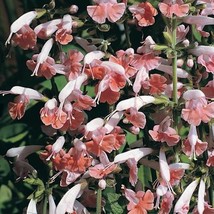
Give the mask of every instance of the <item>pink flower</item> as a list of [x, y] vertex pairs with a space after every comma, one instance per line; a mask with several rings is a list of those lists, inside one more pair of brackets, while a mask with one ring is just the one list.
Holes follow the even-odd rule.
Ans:
[[95, 0], [93, 1], [97, 4], [92, 6], [87, 6], [87, 11], [89, 15], [92, 19], [100, 24], [102, 24], [106, 22], [106, 18], [107, 20], [113, 23], [120, 19], [124, 13], [125, 11], [126, 6], [125, 3], [117, 3], [117, 1], [115, 0], [108, 0], [110, 1], [102, 0]]
[[173, 204], [174, 198], [174, 196], [171, 191], [167, 191], [167, 193], [163, 195], [162, 200], [160, 205], [160, 209], [158, 213], [159, 214], [169, 214], [171, 210]]
[[[15, 42], [15, 44], [19, 45], [25, 49], [32, 48], [34, 48], [36, 41], [36, 37], [34, 33], [32, 31], [29, 26], [33, 20], [34, 19], [36, 18], [37, 14], [37, 12], [35, 11], [31, 11], [24, 14], [16, 20], [14, 21], [10, 27], [10, 34], [6, 42], [5, 41], [5, 45], [10, 44], [10, 40], [11, 38], [14, 33], [17, 33], [17, 35], [14, 42]], [[22, 41], [27, 39], [31, 39], [27, 41]]]
[[182, 148], [184, 153], [191, 158], [197, 159], [196, 158], [196, 156], [198, 156], [202, 154], [207, 148], [208, 144], [207, 142], [203, 142], [199, 139], [197, 134], [196, 127], [193, 125], [190, 126], [190, 130], [188, 136], [188, 137], [183, 143], [183, 144]]
[[36, 27], [35, 27], [34, 31], [37, 35], [38, 38], [43, 39], [49, 39], [52, 35], [53, 33], [57, 31], [58, 27], [58, 25], [60, 25], [62, 21], [62, 19], [56, 19], [49, 21], [45, 23], [43, 23], [39, 25]]
[[[44, 76], [46, 79], [50, 79], [58, 73], [61, 74], [65, 74], [64, 69], [64, 65], [58, 64], [56, 64], [54, 59], [53, 58], [48, 56], [47, 59], [42, 62], [39, 67], [37, 71], [37, 76], [42, 77], [40, 76]], [[39, 56], [39, 54], [35, 54], [37, 55], [33, 55], [31, 60], [27, 60], [26, 64], [29, 70], [34, 71], [37, 65], [37, 61]]]
[[120, 50], [116, 52], [116, 57], [112, 55], [110, 56], [109, 61], [116, 63], [123, 66], [125, 70], [125, 73], [127, 77], [131, 77], [135, 75], [137, 71], [137, 69], [135, 67], [131, 66], [132, 61], [133, 61], [135, 56], [134, 55], [134, 50], [131, 48], [127, 49], [126, 51]]
[[147, 2], [143, 2], [136, 5], [133, 5], [129, 7], [130, 12], [134, 15], [133, 16], [137, 21], [139, 26], [144, 27], [149, 26], [154, 24], [155, 22], [154, 15], [155, 17], [158, 13], [156, 9], [150, 4], [152, 3]]
[[82, 64], [80, 62], [83, 60], [84, 56], [82, 53], [77, 50], [69, 50], [66, 55], [62, 55], [61, 58], [62, 63], [65, 67], [65, 75], [68, 79], [69, 81], [76, 78], [81, 72], [82, 66]]
[[34, 49], [36, 45], [37, 39], [37, 37], [35, 33], [29, 26], [30, 25], [25, 25], [19, 30], [18, 30], [12, 38], [12, 42], [14, 45], [18, 45], [21, 48], [25, 50], [30, 49]]
[[214, 104], [213, 102], [208, 104], [204, 94], [201, 90], [193, 89], [194, 90], [190, 90], [186, 91], [183, 95], [184, 100], [185, 98], [185, 107], [186, 108], [182, 109], [182, 118], [190, 124], [197, 126], [200, 125], [201, 121], [202, 121], [205, 123], [209, 122], [213, 117], [214, 119]]
[[149, 134], [152, 136], [153, 140], [162, 142], [166, 142], [168, 146], [173, 146], [177, 144], [180, 139], [180, 138], [175, 129], [171, 128], [170, 125], [171, 121], [169, 117], [167, 117], [159, 124], [161, 125], [155, 125], [153, 128], [153, 130], [149, 130]]
[[167, 85], [166, 84], [167, 79], [163, 76], [162, 76], [159, 74], [151, 74], [148, 83], [149, 81], [149, 88], [150, 86], [149, 94], [154, 95], [160, 95], [165, 90]]
[[58, 129], [62, 128], [62, 127], [65, 123], [67, 119], [67, 114], [63, 111], [59, 111], [58, 104], [55, 98], [52, 98], [46, 102], [44, 107], [40, 110], [40, 117], [43, 123], [47, 126], [51, 125], [53, 128]]
[[71, 35], [72, 31], [72, 20], [71, 16], [67, 14], [68, 15], [64, 15], [62, 19], [62, 23], [61, 23], [59, 28], [56, 33], [56, 41], [63, 45], [66, 45], [73, 40], [73, 36]]
[[117, 168], [117, 164], [113, 163], [109, 161], [107, 156], [105, 152], [102, 152], [99, 158], [100, 158], [100, 163], [99, 163], [92, 167], [89, 167], [89, 174], [90, 176], [95, 178], [97, 179], [101, 179], [105, 178], [108, 174], [112, 173]]
[[27, 88], [19, 86], [15, 86], [10, 89], [12, 90], [6, 91], [0, 91], [0, 94], [4, 94], [2, 95], [9, 94], [19, 94], [17, 95], [19, 96], [15, 97], [14, 102], [10, 102], [8, 105], [9, 111], [9, 113], [12, 119], [21, 119], [23, 116], [25, 112], [27, 106], [30, 100], [31, 99], [40, 100], [44, 99], [44, 96], [35, 90], [30, 88]]
[[129, 203], [127, 206], [128, 214], [147, 214], [147, 211], [152, 210], [154, 207], [154, 194], [149, 190], [145, 191], [147, 192], [139, 191], [135, 193], [133, 190], [129, 189], [128, 189], [123, 185], [122, 184], [122, 189], [126, 198], [129, 202]]
[[214, 150], [210, 150], [212, 151], [208, 151], [208, 157], [206, 165], [210, 167], [210, 166], [214, 166]]
[[206, 71], [211, 73], [214, 74], [214, 54], [212, 55], [208, 55], [202, 54], [204, 55], [200, 55], [198, 58], [197, 62], [206, 68]]
[[41, 52], [38, 55], [36, 59], [36, 65], [33, 71], [32, 77], [34, 75], [38, 76], [36, 75], [38, 75], [38, 71], [40, 67], [42, 64], [43, 63], [48, 59], [48, 56], [52, 47], [54, 42], [52, 38], [47, 41], [46, 42], [42, 48]]
[[124, 114], [126, 118], [123, 121], [126, 123], [130, 122], [134, 127], [138, 129], [138, 131], [140, 131], [139, 129], [143, 129], [145, 126], [146, 122], [146, 118], [143, 112], [139, 112], [137, 109], [132, 107], [132, 108], [127, 109]]
[[159, 8], [162, 14], [167, 17], [170, 18], [172, 18], [174, 14], [175, 15], [179, 17], [181, 17], [186, 16], [189, 11], [189, 6], [188, 4], [184, 4], [182, 0], [174, 0], [176, 1], [170, 0], [165, 0], [161, 3], [159, 3]]

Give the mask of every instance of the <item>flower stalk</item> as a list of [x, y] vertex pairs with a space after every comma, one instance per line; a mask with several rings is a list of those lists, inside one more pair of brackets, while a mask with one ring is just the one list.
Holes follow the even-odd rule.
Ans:
[[173, 101], [175, 105], [176, 106], [178, 102], [177, 91], [177, 80], [178, 82], [177, 77], [177, 59], [176, 42], [177, 35], [176, 30], [177, 24], [176, 17], [173, 17], [172, 20], [172, 44], [173, 56], [172, 61], [173, 77]]
[[96, 209], [96, 214], [101, 214], [102, 212], [102, 204], [101, 206], [102, 200], [102, 189], [100, 188], [98, 188], [97, 193]]

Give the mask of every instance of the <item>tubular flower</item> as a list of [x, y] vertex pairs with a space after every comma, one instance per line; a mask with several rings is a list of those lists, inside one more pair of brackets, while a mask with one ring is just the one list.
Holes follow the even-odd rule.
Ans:
[[164, 0], [163, 2], [159, 3], [159, 8], [161, 12], [165, 17], [172, 18], [174, 14], [175, 15], [178, 17], [181, 17], [186, 16], [189, 11], [189, 6], [188, 4], [184, 4], [182, 0], [174, 0], [176, 1], [170, 0]]
[[100, 24], [102, 24], [106, 22], [106, 18], [107, 20], [113, 23], [120, 19], [123, 15], [125, 11], [126, 6], [125, 3], [117, 3], [117, 0], [92, 0], [97, 4], [92, 6], [87, 6], [87, 11], [90, 17], [95, 21]]
[[10, 89], [12, 90], [6, 91], [0, 91], [0, 94], [4, 94], [2, 95], [9, 94], [15, 94], [19, 95], [15, 97], [14, 102], [10, 102], [8, 105], [9, 111], [9, 113], [12, 119], [21, 119], [23, 116], [25, 112], [27, 106], [31, 98], [32, 99], [36, 100], [40, 100], [44, 99], [44, 96], [35, 90], [30, 88], [27, 88], [19, 86], [15, 86]]
[[[9, 44], [13, 34], [15, 33], [16, 35], [14, 39], [15, 44], [20, 45], [21, 48], [26, 49], [30, 48], [34, 48], [36, 43], [36, 37], [32, 30], [29, 26], [33, 20], [34, 19], [36, 18], [37, 14], [37, 12], [35, 11], [31, 11], [24, 14], [16, 20], [14, 21], [10, 27], [10, 34], [6, 42], [5, 41], [5, 45]], [[26, 39], [27, 37], [27, 41]]]
[[149, 134], [152, 136], [153, 140], [162, 142], [166, 142], [168, 146], [173, 146], [177, 144], [180, 139], [179, 134], [178, 136], [176, 130], [170, 127], [171, 119], [168, 117], [167, 117], [159, 124], [161, 125], [155, 125], [153, 129], [154, 130], [149, 130]]
[[72, 31], [72, 20], [71, 16], [67, 14], [68, 15], [64, 15], [62, 19], [62, 22], [59, 28], [56, 33], [56, 42], [57, 40], [60, 44], [65, 45], [66, 45], [73, 40], [73, 36], [71, 35]]
[[191, 198], [198, 184], [199, 180], [200, 179], [198, 179], [194, 181], [189, 184], [184, 191], [176, 203], [174, 209], [174, 213], [177, 214], [187, 214], [189, 210], [189, 206]]
[[145, 191], [147, 192], [139, 191], [135, 193], [133, 190], [129, 189], [128, 189], [123, 185], [122, 184], [122, 189], [126, 198], [129, 202], [129, 203], [127, 206], [128, 214], [147, 214], [147, 211], [152, 210], [154, 206], [154, 194], [149, 190]]
[[158, 13], [156, 9], [150, 4], [152, 3], [147, 2], [143, 2], [136, 5], [133, 5], [129, 7], [129, 11], [132, 13], [134, 18], [136, 19], [139, 26], [144, 27], [149, 26], [154, 24], [155, 22], [154, 15], [155, 17]]
[[[64, 69], [65, 68], [64, 65], [60, 64], [56, 64], [54, 59], [53, 58], [48, 56], [47, 59], [42, 62], [39, 67], [37, 71], [37, 76], [42, 77], [40, 76], [44, 76], [46, 79], [50, 79], [58, 73], [61, 74], [65, 74]], [[34, 71], [37, 65], [37, 61], [39, 56], [39, 54], [35, 54], [37, 55], [33, 55], [31, 60], [27, 60], [26, 64], [29, 70]]]
[[42, 48], [41, 52], [38, 55], [36, 61], [36, 65], [32, 75], [36, 75], [37, 77], [39, 68], [48, 58], [48, 56], [52, 47], [54, 42], [52, 38], [47, 41], [46, 42]]
[[196, 156], [198, 156], [202, 154], [207, 148], [208, 144], [207, 142], [203, 142], [199, 139], [197, 133], [196, 128], [193, 124], [192, 126], [191, 124], [189, 134], [188, 133], [188, 138], [184, 141], [183, 146], [183, 152], [188, 156], [191, 158], [197, 159], [196, 158]]
[[182, 109], [182, 118], [190, 124], [197, 126], [200, 125], [201, 121], [202, 121], [205, 123], [209, 122], [213, 117], [214, 119], [214, 103], [212, 102], [208, 104], [204, 94], [201, 90], [193, 89], [194, 90], [190, 90], [186, 91], [183, 95], [184, 100], [185, 98], [185, 107], [186, 108]]

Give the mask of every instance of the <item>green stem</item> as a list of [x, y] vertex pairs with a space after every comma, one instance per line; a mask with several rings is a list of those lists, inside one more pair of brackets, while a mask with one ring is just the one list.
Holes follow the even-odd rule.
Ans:
[[48, 200], [48, 196], [47, 192], [45, 192], [45, 196], [43, 202], [43, 210], [42, 208], [43, 212], [41, 213], [46, 214], [47, 214], [47, 206]]
[[177, 59], [176, 42], [176, 36], [177, 38], [176, 32], [177, 22], [176, 24], [176, 19], [174, 16], [172, 19], [172, 44], [173, 56], [172, 61], [173, 77], [173, 101], [176, 107], [178, 102], [177, 91]]
[[102, 199], [102, 189], [100, 188], [98, 188], [97, 193], [96, 209], [96, 214], [101, 214], [102, 210], [102, 205], [101, 207]]

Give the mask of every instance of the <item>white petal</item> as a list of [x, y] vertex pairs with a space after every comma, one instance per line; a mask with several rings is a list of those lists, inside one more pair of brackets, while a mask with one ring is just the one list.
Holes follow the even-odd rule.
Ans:
[[123, 100], [118, 103], [116, 107], [116, 111], [123, 111], [128, 109], [132, 107], [134, 107], [138, 110], [139, 109], [143, 106], [147, 104], [152, 103], [155, 101], [155, 98], [152, 96], [143, 95], [143, 96], [128, 98], [130, 99]]
[[26, 214], [37, 214], [37, 212], [36, 205], [37, 201], [33, 199], [31, 199], [28, 205], [27, 209]]
[[135, 159], [136, 163], [137, 162], [143, 157], [153, 152], [154, 151], [150, 148], [136, 148], [138, 149], [134, 149], [120, 154], [116, 155], [114, 159], [114, 163], [122, 163], [128, 160], [129, 159]]
[[101, 51], [93, 51], [85, 55], [84, 60], [84, 64], [89, 64], [95, 59], [99, 60], [100, 59], [104, 57], [105, 55], [105, 53]]
[[171, 169], [189, 169], [190, 165], [186, 163], [172, 163], [174, 164], [170, 164], [169, 167]]
[[202, 46], [198, 46], [194, 48], [189, 50], [188, 52], [196, 56], [199, 56], [204, 54], [205, 55], [213, 55], [214, 53], [214, 46], [206, 46], [200, 45]]
[[51, 193], [48, 197], [49, 207], [49, 214], [54, 214], [56, 209], [56, 205], [53, 198], [53, 197]]
[[19, 17], [18, 19], [13, 22], [10, 28], [10, 34], [6, 42], [5, 41], [5, 45], [10, 43], [10, 39], [11, 39], [13, 33], [15, 33], [21, 29], [24, 25], [29, 25], [32, 21], [32, 20], [36, 18], [37, 14], [37, 12], [35, 11], [32, 11], [28, 12]]
[[96, 118], [92, 120], [85, 125], [85, 130], [86, 132], [90, 132], [94, 131], [99, 128], [101, 128], [104, 124], [104, 120], [101, 118]]
[[166, 195], [166, 193], [168, 189], [166, 186], [160, 185], [159, 185], [156, 190], [157, 195], [159, 196], [163, 196], [165, 193]]
[[56, 214], [65, 214], [67, 212], [71, 213], [75, 210], [73, 210], [74, 206], [74, 203], [79, 194], [81, 190], [81, 184], [78, 184], [74, 186], [69, 190], [68, 190], [62, 198], [57, 206], [56, 210]]
[[53, 145], [52, 147], [52, 151], [55, 151], [53, 152], [58, 153], [62, 148], [65, 142], [65, 140], [64, 136], [60, 136]]
[[17, 157], [21, 160], [24, 160], [27, 156], [42, 148], [42, 146], [36, 145], [31, 145], [27, 146], [23, 146], [9, 149], [6, 154], [7, 157], [14, 157], [19, 156]]
[[23, 94], [29, 97], [30, 99], [34, 99], [39, 100], [44, 98], [44, 96], [42, 94], [35, 90], [30, 88], [26, 88], [21, 86], [15, 86], [10, 89], [12, 90], [6, 91], [0, 91], [0, 94], [4, 94], [2, 95], [9, 94], [21, 94], [19, 95]]
[[42, 48], [41, 52], [38, 55], [37, 60], [37, 64], [34, 70], [32, 75], [34, 75], [35, 74], [36, 76], [40, 65], [41, 64], [47, 59], [51, 49], [53, 45], [54, 41], [51, 37], [47, 42], [46, 40], [46, 42]]
[[189, 184], [180, 197], [176, 203], [174, 209], [174, 213], [182, 213], [182, 208], [188, 206], [189, 206], [189, 205], [192, 195], [196, 188], [198, 184], [199, 180], [198, 179], [194, 181]]
[[201, 98], [206, 96], [205, 95], [201, 90], [195, 89], [191, 89], [193, 90], [189, 90], [185, 92], [184, 91], [183, 97], [185, 100], [189, 100]]
[[115, 115], [114, 113], [112, 117], [111, 115], [111, 117], [106, 123], [104, 127], [107, 129], [107, 133], [109, 133], [115, 128], [121, 119], [123, 115], [123, 112], [116, 112]]
[[[156, 68], [156, 69], [164, 72], [172, 76], [173, 75], [172, 70], [172, 66], [161, 64]], [[179, 68], [177, 68], [177, 77], [182, 78], [187, 78], [189, 76], [188, 72], [183, 69]]]
[[58, 28], [57, 25], [59, 25], [61, 23], [62, 19], [56, 19], [49, 21], [50, 22], [43, 23], [34, 28], [34, 31], [37, 35], [42, 29], [46, 29], [45, 30], [47, 37], [51, 36]]
[[204, 204], [205, 200], [204, 202], [205, 190], [205, 181], [204, 183], [203, 179], [201, 179], [200, 182], [198, 193], [198, 205], [197, 203], [198, 212], [199, 214], [203, 214], [204, 210]]
[[165, 180], [163, 181], [169, 182], [170, 180], [170, 171], [169, 166], [167, 162], [165, 152], [160, 149], [159, 156], [159, 161], [160, 169], [161, 177]]

